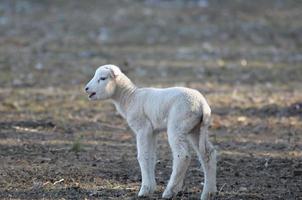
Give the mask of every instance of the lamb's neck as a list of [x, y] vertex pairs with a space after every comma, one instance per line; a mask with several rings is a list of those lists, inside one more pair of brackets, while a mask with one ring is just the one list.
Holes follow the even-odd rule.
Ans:
[[125, 76], [121, 77], [120, 76], [118, 80], [117, 81], [116, 90], [114, 95], [113, 96], [112, 100], [120, 114], [125, 118], [126, 118], [126, 116], [129, 104], [134, 100], [135, 90], [136, 92], [137, 87], [132, 83], [130, 79], [129, 79]]

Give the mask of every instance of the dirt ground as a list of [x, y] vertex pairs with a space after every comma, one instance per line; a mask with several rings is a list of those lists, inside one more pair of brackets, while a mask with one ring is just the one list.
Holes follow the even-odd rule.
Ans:
[[[78, 1], [67, 0], [41, 1], [0, 0], [0, 199], [137, 199], [141, 178], [137, 161], [134, 137], [124, 120], [117, 114], [110, 102], [89, 102], [83, 90], [84, 85], [92, 76], [96, 67], [108, 63], [117, 64], [137, 85], [158, 87], [185, 86], [197, 89], [205, 95], [212, 109], [213, 119], [211, 130], [211, 140], [219, 151], [217, 181], [219, 193], [216, 199], [280, 199], [295, 200], [302, 199], [302, 3], [298, 1], [284, 1], [199, 0], [177, 1], [168, 0]], [[171, 154], [164, 132], [160, 137], [158, 145], [158, 161], [156, 169], [157, 190], [151, 199], [160, 199], [171, 172]], [[184, 189], [175, 199], [198, 199], [202, 190], [203, 175], [195, 155], [187, 174]]]

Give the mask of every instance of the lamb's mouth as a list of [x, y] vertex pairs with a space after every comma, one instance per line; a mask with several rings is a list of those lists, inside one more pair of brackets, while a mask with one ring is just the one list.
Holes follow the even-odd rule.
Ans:
[[91, 98], [95, 95], [97, 94], [94, 92], [90, 94], [89, 97], [90, 98]]

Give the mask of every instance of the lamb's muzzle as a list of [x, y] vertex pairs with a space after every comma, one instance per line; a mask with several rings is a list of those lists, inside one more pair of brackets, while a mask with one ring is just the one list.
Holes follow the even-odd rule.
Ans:
[[211, 109], [202, 94], [195, 90], [182, 87], [178, 87], [162, 89], [150, 88], [137, 88], [126, 75], [122, 73], [118, 67], [113, 65], [104, 65], [97, 69], [94, 76], [85, 87], [85, 91], [89, 94], [89, 99], [94, 100], [100, 100], [111, 99], [119, 112], [127, 121], [136, 136], [137, 142], [138, 159], [142, 175], [142, 185], [138, 195], [141, 196], [148, 196], [153, 193], [156, 188], [155, 174], [154, 174], [156, 159], [156, 132], [167, 130], [168, 139], [173, 155], [173, 170], [168, 184], [163, 194], [163, 198], [170, 198], [177, 194], [182, 188], [185, 174], [189, 165], [190, 157], [189, 145], [192, 145], [197, 154], [204, 171], [205, 181], [201, 199], [208, 199], [216, 193], [216, 152], [213, 146], [208, 139], [208, 129], [211, 119]]

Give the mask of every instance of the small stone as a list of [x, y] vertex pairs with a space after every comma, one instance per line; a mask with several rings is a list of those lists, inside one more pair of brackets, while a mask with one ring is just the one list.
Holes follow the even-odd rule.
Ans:
[[39, 70], [43, 69], [44, 66], [43, 65], [41, 62], [39, 62], [35, 65], [35, 69]]
[[249, 190], [245, 187], [240, 187], [239, 190], [241, 192], [245, 192]]
[[240, 62], [241, 65], [243, 66], [247, 66], [247, 61], [244, 59], [243, 58]]

